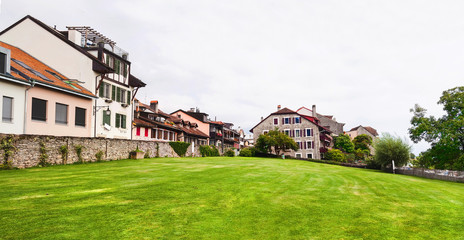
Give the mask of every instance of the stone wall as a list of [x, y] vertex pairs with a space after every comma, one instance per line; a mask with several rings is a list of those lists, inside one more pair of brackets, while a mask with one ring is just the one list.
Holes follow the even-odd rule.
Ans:
[[[13, 138], [13, 144], [16, 148], [13, 154], [10, 158], [13, 167], [20, 168], [25, 168], [37, 166], [39, 162], [40, 152], [40, 143], [44, 142], [48, 157], [47, 162], [51, 164], [71, 164], [79, 161], [78, 157], [74, 148], [79, 145], [83, 146], [82, 155], [84, 162], [92, 162], [97, 160], [95, 154], [101, 150], [103, 154], [102, 160], [117, 160], [129, 158], [129, 153], [137, 148], [146, 153], [148, 151], [149, 157], [179, 157], [170, 146], [168, 142], [162, 142], [135, 140], [112, 139], [98, 138], [68, 137], [59, 137], [39, 135], [14, 135], [0, 134], [0, 140], [12, 136]], [[190, 145], [185, 156], [192, 156], [196, 157], [201, 156], [198, 145], [193, 151]], [[60, 146], [67, 146], [68, 152], [64, 162], [60, 150]], [[0, 163], [3, 163], [4, 155], [4, 151], [0, 150]]]
[[402, 167], [400, 168], [395, 168], [395, 172], [399, 174], [409, 175], [427, 178], [458, 182], [464, 183], [464, 171], [443, 170], [435, 169], [413, 168], [406, 167]]

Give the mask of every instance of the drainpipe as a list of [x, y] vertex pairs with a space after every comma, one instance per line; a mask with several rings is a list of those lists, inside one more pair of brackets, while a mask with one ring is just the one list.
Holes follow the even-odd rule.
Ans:
[[98, 87], [101, 87], [101, 85], [99, 86], [97, 78], [100, 76], [102, 80], [104, 76], [104, 74], [100, 74], [102, 75], [97, 75], [95, 78], [95, 95], [97, 95], [98, 98], [93, 101], [96, 102], [92, 108], [92, 115], [94, 115], [94, 137], [93, 135], [94, 139], [96, 137], [97, 121], [96, 123], [97, 113], [96, 111], [97, 101], [99, 97], [98, 94]]
[[24, 101], [25, 99], [24, 108], [24, 113], [23, 130], [23, 134], [26, 134], [26, 130], [27, 114], [27, 98], [28, 94], [27, 94], [29, 89], [33, 88], [35, 85], [35, 81], [33, 78], [31, 82], [30, 80], [31, 85], [25, 89], [25, 96]]

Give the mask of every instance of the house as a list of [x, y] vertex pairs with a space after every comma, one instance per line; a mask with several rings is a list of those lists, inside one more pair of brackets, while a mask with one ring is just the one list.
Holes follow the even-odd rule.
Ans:
[[308, 158], [321, 159], [323, 155], [331, 145], [332, 142], [331, 131], [320, 125], [319, 120], [315, 117], [303, 115], [287, 108], [281, 109], [280, 105], [279, 105], [276, 112], [272, 113], [267, 118], [262, 118], [260, 122], [249, 131], [253, 133], [253, 142], [256, 143], [256, 141], [261, 134], [266, 134], [271, 130], [277, 129], [291, 137], [298, 144], [300, 149], [297, 151], [290, 150], [284, 154], [298, 158]]
[[0, 92], [2, 97], [0, 107], [2, 115], [2, 119], [0, 125], [0, 132], [10, 134], [22, 134], [25, 132], [24, 128], [25, 112], [24, 108], [25, 104], [25, 96], [26, 92], [31, 86], [31, 81], [21, 77], [14, 77], [11, 73], [10, 61], [11, 57], [11, 51], [9, 48], [5, 48], [3, 43], [0, 43]]
[[142, 140], [167, 141], [180, 141], [192, 143], [195, 145], [203, 145], [207, 144], [208, 135], [202, 132], [198, 128], [198, 124], [184, 120], [175, 116], [170, 115], [161, 111], [158, 107], [158, 101], [151, 101], [149, 106], [142, 103], [136, 99], [134, 101], [135, 106], [134, 123], [133, 135], [134, 135], [133, 139]]
[[364, 126], [360, 125], [358, 126], [353, 128], [349, 131], [345, 133], [349, 136], [350, 136], [351, 139], [353, 139], [357, 136], [363, 134], [365, 134], [371, 137], [373, 141], [379, 135], [377, 132], [377, 130], [369, 126]]
[[208, 136], [207, 140], [208, 140], [209, 143], [210, 124], [208, 120], [208, 114], [200, 112], [199, 109], [191, 108], [189, 111], [185, 111], [181, 109], [178, 110], [171, 113], [170, 115], [177, 118], [181, 119], [185, 122], [194, 123], [198, 126], [196, 128], [204, 134]]
[[28, 15], [4, 30], [0, 32], [0, 41], [14, 45], [22, 49], [71, 79], [78, 79], [83, 87], [90, 90], [92, 94], [98, 96], [93, 102], [92, 120], [88, 123], [91, 128], [92, 136], [98, 137], [131, 139], [131, 123], [133, 118], [132, 101], [140, 87], [144, 87], [146, 84], [131, 74], [131, 63], [128, 59], [128, 53], [117, 46], [115, 42], [92, 28], [85, 26], [77, 26], [69, 27], [64, 31], [59, 31]]
[[341, 123], [337, 122], [335, 118], [333, 116], [329, 115], [323, 115], [316, 112], [316, 105], [313, 105], [311, 110], [305, 107], [300, 107], [296, 112], [302, 115], [316, 117], [319, 121], [321, 126], [322, 126], [330, 130], [333, 134], [337, 136], [344, 133], [343, 128], [345, 124], [346, 123]]
[[[2, 86], [3, 103], [2, 111], [5, 117], [2, 118], [2, 133], [9, 133], [4, 122], [9, 122], [11, 125], [11, 129], [16, 129], [11, 133], [19, 133], [43, 135], [91, 137], [91, 125], [92, 103], [97, 97], [87, 89], [80, 85], [78, 80], [70, 79], [56, 70], [30, 55], [21, 49], [6, 43], [0, 42], [1, 49], [9, 51], [7, 56], [2, 55], [4, 61], [9, 62], [8, 77], [0, 82]], [[28, 86], [25, 88], [16, 88], [10, 92], [13, 83]], [[22, 128], [22, 132], [17, 130]], [[16, 116], [11, 115], [14, 112]], [[15, 101], [15, 105], [11, 104]], [[22, 94], [19, 92], [23, 90]]]
[[228, 149], [240, 149], [240, 144], [239, 146], [240, 141], [239, 139], [240, 137], [239, 132], [232, 127], [235, 126], [231, 123], [224, 123], [223, 127], [224, 135], [223, 134], [224, 138], [224, 144], [223, 148]]

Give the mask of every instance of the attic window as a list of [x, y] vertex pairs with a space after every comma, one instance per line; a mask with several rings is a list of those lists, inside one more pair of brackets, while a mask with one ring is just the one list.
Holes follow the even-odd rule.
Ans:
[[74, 84], [70, 81], [62, 81], [64, 82], [68, 85], [75, 89], [80, 91], [80, 89], [73, 85]]
[[63, 78], [54, 72], [47, 70], [45, 70], [46, 72], [50, 74], [56, 78], [60, 80], [65, 80]]
[[6, 72], [6, 65], [7, 59], [6, 61], [7, 55], [5, 54], [0, 52], [0, 72], [1, 74], [5, 74]]
[[11, 58], [12, 61], [16, 63], [22, 67], [26, 69], [37, 76], [43, 79], [44, 80], [52, 82], [54, 82], [48, 78], [41, 73], [33, 69], [26, 64], [22, 62], [19, 60]]

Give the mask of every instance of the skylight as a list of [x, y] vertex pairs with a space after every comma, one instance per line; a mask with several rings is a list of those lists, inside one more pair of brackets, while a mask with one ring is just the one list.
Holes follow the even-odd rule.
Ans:
[[54, 82], [48, 78], [41, 73], [33, 69], [26, 64], [19, 60], [11, 58], [12, 62], [13, 61], [22, 67], [26, 69], [35, 75], [43, 79], [44, 80], [52, 82]]

